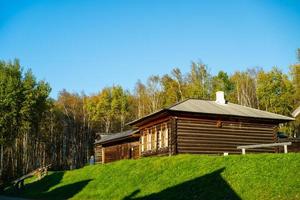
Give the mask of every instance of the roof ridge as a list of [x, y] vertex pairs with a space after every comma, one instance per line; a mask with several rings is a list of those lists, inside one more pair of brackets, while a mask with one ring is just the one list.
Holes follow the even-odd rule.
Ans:
[[186, 98], [186, 99], [180, 101], [174, 104], [172, 104], [172, 105], [165, 108], [166, 109], [168, 110], [175, 106], [185, 102], [189, 100], [190, 100], [190, 98]]
[[214, 100], [205, 99], [201, 99], [190, 97], [187, 98], [176, 103], [171, 105], [172, 106], [169, 106], [163, 109], [167, 109], [167, 110], [171, 109], [171, 108], [176, 106], [189, 100], [193, 100], [206, 101], [212, 101]]

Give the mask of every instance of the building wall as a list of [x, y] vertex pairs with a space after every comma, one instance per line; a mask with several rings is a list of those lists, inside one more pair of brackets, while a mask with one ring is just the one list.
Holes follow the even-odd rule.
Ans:
[[95, 144], [94, 150], [95, 154], [95, 162], [97, 163], [101, 163], [102, 161], [102, 145], [98, 144]]
[[[275, 133], [276, 131], [276, 127], [274, 124], [270, 124], [250, 123], [233, 121], [211, 120], [192, 118], [178, 118], [176, 121], [176, 125], [177, 153], [186, 153], [209, 154], [223, 154], [224, 152], [233, 153], [241, 153], [241, 150], [237, 150], [236, 146], [242, 145], [259, 144], [268, 143], [272, 143], [276, 141]], [[274, 152], [276, 148], [262, 148], [258, 149], [250, 149], [246, 152]]]
[[127, 142], [125, 143], [112, 145], [104, 147], [102, 147], [103, 149], [103, 163], [107, 163], [119, 160], [126, 159], [134, 159], [139, 158], [139, 142]]
[[121, 142], [117, 142], [106, 144], [101, 144], [103, 145], [97, 144], [95, 146], [95, 158], [97, 163], [107, 163], [119, 160], [126, 159], [136, 159], [140, 157], [139, 141], [135, 137], [131, 139], [125, 140]]

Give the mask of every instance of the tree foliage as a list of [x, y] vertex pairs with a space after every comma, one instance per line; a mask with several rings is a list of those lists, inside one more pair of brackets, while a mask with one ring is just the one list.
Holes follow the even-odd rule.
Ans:
[[293, 98], [294, 90], [293, 86], [291, 82], [286, 75], [281, 72], [278, 68], [274, 67], [270, 72], [259, 71], [257, 79], [257, 96], [259, 100], [259, 108], [271, 112], [278, 113], [286, 115], [290, 115], [293, 110]]
[[[41, 133], [41, 123], [48, 108], [48, 96], [50, 92], [50, 88], [48, 84], [42, 81], [37, 82], [31, 71], [23, 72], [17, 59], [13, 62], [0, 62], [0, 128], [1, 148], [0, 169], [1, 175], [5, 174], [5, 177], [12, 177], [18, 174], [23, 173], [45, 162], [45, 156], [41, 155], [45, 152], [45, 142]], [[38, 149], [42, 151], [37, 151]]]

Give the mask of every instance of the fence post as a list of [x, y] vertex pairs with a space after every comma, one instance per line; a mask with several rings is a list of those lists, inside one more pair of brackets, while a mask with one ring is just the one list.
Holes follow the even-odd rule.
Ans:
[[246, 154], [245, 149], [244, 147], [242, 150], [242, 154], [245, 155]]
[[288, 145], [284, 145], [284, 153], [288, 153], [287, 146]]

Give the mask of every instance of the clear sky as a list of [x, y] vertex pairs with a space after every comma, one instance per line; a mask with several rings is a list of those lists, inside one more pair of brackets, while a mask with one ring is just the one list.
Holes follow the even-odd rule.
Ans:
[[56, 98], [58, 92], [64, 88], [72, 92], [79, 92], [83, 90], [88, 94], [95, 93], [104, 87], [119, 84], [132, 91], [138, 79], [145, 81], [148, 76], [156, 74], [161, 75], [170, 72], [174, 67], [178, 67], [184, 72], [189, 71], [191, 61], [201, 61], [207, 64], [213, 74], [222, 69], [230, 74], [237, 70], [243, 70], [249, 67], [259, 66], [267, 70], [276, 65], [287, 73], [289, 65], [296, 62], [296, 49], [300, 47], [300, 0], [280, 0], [276, 1], [260, 0], [197, 0], [193, 1], [185, 0], [176, 1], [158, 0], [115, 1], [63, 0], [0, 0], [0, 60], [8, 60], [19, 58], [24, 69], [31, 68], [38, 79], [44, 79], [49, 82], [53, 89], [51, 96]]

